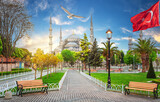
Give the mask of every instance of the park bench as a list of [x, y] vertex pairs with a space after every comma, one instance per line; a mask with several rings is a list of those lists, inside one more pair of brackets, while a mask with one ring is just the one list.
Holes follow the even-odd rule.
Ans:
[[129, 84], [129, 86], [125, 85], [124, 91], [125, 89], [125, 95], [128, 94], [129, 95], [130, 94], [130, 90], [137, 90], [144, 91], [153, 92], [154, 96], [154, 98], [158, 98], [158, 84], [154, 83], [149, 83], [135, 82], [130, 81]]
[[17, 91], [16, 95], [17, 94], [19, 90], [19, 96], [20, 94], [22, 98], [22, 91], [25, 89], [40, 88], [42, 88], [42, 90], [40, 91], [45, 92], [48, 94], [48, 84], [46, 85], [44, 85], [42, 80], [25, 80], [21, 81], [16, 81], [17, 87]]

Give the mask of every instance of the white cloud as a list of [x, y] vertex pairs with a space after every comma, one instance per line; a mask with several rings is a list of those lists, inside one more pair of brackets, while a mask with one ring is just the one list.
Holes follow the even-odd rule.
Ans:
[[37, 15], [39, 10], [41, 10], [42, 11], [47, 9], [49, 5], [47, 0], [43, 0], [40, 2], [40, 0], [39, 1], [39, 2], [36, 2], [36, 8], [35, 6], [36, 15]]
[[112, 38], [112, 40], [115, 40], [118, 41], [122, 39], [118, 38], [114, 38], [116, 37]]
[[82, 22], [87, 22], [90, 18], [90, 16], [86, 17], [88, 18], [78, 18], [78, 20], [80, 20]]
[[125, 28], [126, 27], [121, 27], [122, 32], [126, 34], [127, 33], [132, 33], [132, 31]]
[[113, 47], [116, 47], [121, 44], [119, 43], [115, 43], [114, 42]]
[[[124, 40], [128, 40], [132, 38], [128, 37], [123, 37], [120, 39]], [[132, 40], [133, 41], [135, 42], [136, 41], [133, 37]]]
[[160, 42], [160, 34], [156, 35], [153, 35], [154, 40], [157, 40], [155, 41]]
[[[57, 25], [70, 25], [74, 22], [68, 21], [64, 21], [63, 23], [62, 18], [62, 16], [60, 15], [56, 15], [58, 16], [53, 16], [52, 19], [52, 23], [56, 24]], [[49, 16], [48, 19], [49, 21]]]
[[100, 48], [104, 48], [104, 44], [103, 46], [102, 42], [106, 42], [107, 40], [104, 38], [99, 38], [98, 40], [97, 38], [98, 45]]
[[67, 36], [74, 33], [74, 34], [78, 34], [81, 35], [85, 33], [86, 30], [87, 29], [82, 26], [79, 26], [74, 29], [67, 29], [63, 30], [63, 36]]

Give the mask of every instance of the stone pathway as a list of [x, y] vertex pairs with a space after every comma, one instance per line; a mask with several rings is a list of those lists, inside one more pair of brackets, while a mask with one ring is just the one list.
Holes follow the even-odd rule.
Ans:
[[47, 94], [38, 93], [26, 94], [25, 93], [23, 97], [13, 96], [14, 97], [10, 100], [5, 100], [2, 98], [1, 97], [0, 102], [160, 102], [160, 99], [155, 99], [143, 96], [134, 95], [130, 95], [126, 96], [124, 94], [115, 92], [107, 91], [105, 91], [94, 83], [84, 77], [77, 72], [73, 70], [69, 70], [65, 80], [64, 81], [63, 85], [60, 91], [49, 91], [49, 93]]

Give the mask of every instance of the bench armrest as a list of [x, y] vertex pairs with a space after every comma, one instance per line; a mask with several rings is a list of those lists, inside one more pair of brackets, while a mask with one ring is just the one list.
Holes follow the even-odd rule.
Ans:
[[48, 83], [44, 84], [42, 85], [47, 85], [48, 87]]
[[129, 86], [127, 84], [123, 87], [126, 88], [124, 87]]
[[21, 90], [22, 88], [23, 90], [23, 85], [19, 84], [17, 86], [19, 90], [19, 85]]
[[154, 88], [153, 90], [154, 92], [158, 91], [157, 88]]

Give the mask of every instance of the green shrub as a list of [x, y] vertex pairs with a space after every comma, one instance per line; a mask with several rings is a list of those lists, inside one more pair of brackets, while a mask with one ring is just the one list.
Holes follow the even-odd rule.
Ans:
[[[18, 73], [18, 68], [14, 68], [12, 71], [4, 72], [3, 71], [3, 75], [8, 75], [12, 73], [13, 74]], [[19, 67], [19, 73], [32, 71], [32, 69], [25, 68], [21, 68], [21, 70]], [[0, 72], [0, 75], [2, 75], [2, 72]]]
[[153, 79], [152, 82], [160, 84], [160, 79]]

